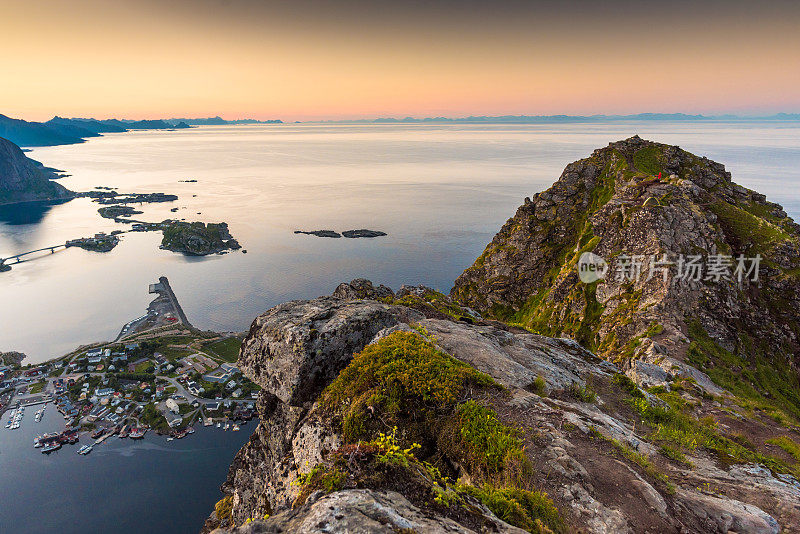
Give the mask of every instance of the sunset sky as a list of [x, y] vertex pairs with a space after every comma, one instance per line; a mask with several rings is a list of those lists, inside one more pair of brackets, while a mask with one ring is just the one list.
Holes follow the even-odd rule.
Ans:
[[220, 115], [229, 119], [245, 117], [299, 120], [396, 116], [635, 113], [639, 112], [740, 113], [800, 112], [800, 2], [680, 1], [535, 1], [519, 2], [427, 1], [368, 1], [147, 0], [123, 1], [2, 0], [0, 24], [0, 113], [30, 120], [46, 120], [54, 115], [139, 118]]

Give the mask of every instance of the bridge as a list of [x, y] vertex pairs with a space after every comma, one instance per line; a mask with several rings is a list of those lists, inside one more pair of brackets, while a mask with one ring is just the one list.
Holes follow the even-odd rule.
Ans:
[[[62, 244], [58, 245], [50, 246], [18, 254], [4, 258], [0, 258], [0, 265], [12, 265], [26, 261], [30, 261], [22, 259], [23, 257], [40, 252], [48, 251], [49, 250], [51, 254], [57, 250], [62, 248], [66, 248], [66, 244]], [[9, 264], [9, 260], [17, 260], [10, 263]]]

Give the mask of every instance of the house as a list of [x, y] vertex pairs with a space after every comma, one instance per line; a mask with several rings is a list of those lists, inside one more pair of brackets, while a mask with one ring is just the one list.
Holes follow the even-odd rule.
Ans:
[[98, 355], [99, 356], [93, 356], [88, 358], [88, 363], [91, 364], [97, 364], [101, 362], [102, 361], [102, 357]]
[[95, 391], [95, 395], [98, 397], [107, 397], [113, 394], [115, 389], [111, 388], [102, 388]]
[[237, 385], [236, 381], [232, 380], [231, 381], [227, 383], [225, 387], [230, 390], [231, 389], [235, 388]]
[[179, 406], [177, 402], [173, 399], [172, 398], [168, 398], [165, 403], [167, 408], [172, 412], [179, 415], [180, 411]]
[[241, 388], [237, 388], [232, 394], [234, 398], [238, 398], [242, 396], [243, 391]]
[[96, 349], [91, 349], [86, 352], [86, 356], [91, 358], [94, 357], [100, 356], [102, 353], [102, 349], [98, 348]]

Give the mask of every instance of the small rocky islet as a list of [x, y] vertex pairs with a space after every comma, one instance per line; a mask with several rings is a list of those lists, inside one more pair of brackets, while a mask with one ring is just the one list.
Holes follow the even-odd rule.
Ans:
[[374, 238], [388, 235], [385, 232], [366, 229], [358, 229], [356, 230], [347, 230], [340, 233], [333, 230], [323, 230], [305, 231], [297, 230], [293, 232], [296, 234], [312, 235], [317, 237], [332, 238], [339, 238], [343, 237], [348, 238]]
[[[800, 384], [797, 361], [800, 308], [800, 229], [776, 203], [733, 183], [722, 165], [674, 147], [633, 137], [596, 151], [589, 158], [570, 164], [551, 188], [526, 200], [447, 295], [423, 286], [404, 286], [398, 291], [361, 279], [339, 285], [331, 296], [283, 303], [255, 318], [237, 359], [242, 372], [261, 387], [258, 428], [233, 461], [219, 500], [202, 532], [249, 534], [264, 532], [504, 532], [732, 532], [757, 534], [800, 531]], [[763, 255], [767, 260], [757, 281], [676, 280], [674, 273], [628, 280], [614, 276], [581, 283], [576, 264], [587, 251], [612, 260], [622, 255]]]

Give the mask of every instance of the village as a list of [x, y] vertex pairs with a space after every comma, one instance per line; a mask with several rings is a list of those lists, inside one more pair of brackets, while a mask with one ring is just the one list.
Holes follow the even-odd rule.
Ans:
[[[259, 388], [240, 373], [235, 364], [241, 342], [241, 335], [234, 333], [221, 334], [197, 330], [188, 323], [166, 279], [162, 277], [158, 284], [150, 285], [151, 292], [159, 295], [151, 304], [146, 315], [127, 324], [114, 342], [84, 346], [64, 356], [39, 365], [22, 366], [20, 362], [0, 362], [0, 416], [7, 410], [9, 415], [2, 431], [13, 431], [25, 424], [38, 424], [49, 407], [53, 406], [64, 418], [64, 431], [39, 434], [32, 445], [47, 454], [65, 445], [78, 443], [80, 435], [87, 434], [94, 441], [79, 448], [78, 454], [89, 454], [94, 448], [113, 436], [122, 439], [142, 439], [148, 431], [166, 436], [168, 442], [194, 433], [194, 425], [212, 426], [225, 431], [237, 431], [256, 415], [255, 406]], [[25, 418], [26, 411], [34, 413], [32, 422]]]

